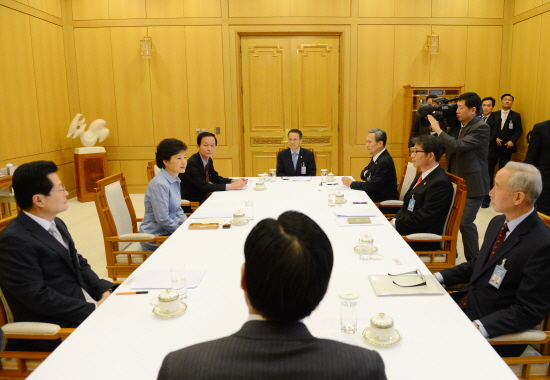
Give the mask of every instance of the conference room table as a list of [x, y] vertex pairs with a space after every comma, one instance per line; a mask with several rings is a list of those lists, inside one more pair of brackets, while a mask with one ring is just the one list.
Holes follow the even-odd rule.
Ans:
[[[256, 178], [251, 178], [244, 190], [214, 192], [196, 213], [220, 210], [232, 213], [243, 208], [245, 200], [254, 200], [254, 219], [250, 223], [225, 229], [207, 230], [190, 230], [188, 225], [201, 219], [189, 219], [118, 288], [116, 292], [133, 291], [132, 283], [143, 274], [185, 264], [187, 272], [206, 268], [206, 273], [197, 287], [188, 290], [187, 309], [183, 314], [170, 318], [159, 318], [153, 314], [151, 302], [162, 290], [149, 288], [149, 294], [123, 296], [113, 294], [30, 375], [31, 380], [75, 379], [86, 380], [155, 379], [164, 358], [169, 352], [198, 343], [227, 336], [239, 330], [248, 317], [248, 309], [240, 285], [244, 243], [251, 229], [263, 218], [277, 218], [283, 211], [292, 210], [303, 212], [317, 222], [329, 237], [334, 251], [334, 266], [328, 289], [322, 302], [304, 322], [314, 336], [342, 341], [379, 352], [385, 362], [387, 379], [516, 379], [512, 372], [447, 294], [432, 295], [376, 296], [368, 276], [401, 273], [418, 269], [428, 277], [431, 273], [378, 210], [363, 191], [344, 189], [338, 176], [335, 185], [320, 185], [321, 177], [312, 177], [311, 181], [278, 180], [266, 183], [266, 191], [253, 190]], [[392, 318], [403, 339], [396, 344], [385, 347], [371, 344], [363, 338], [362, 331], [369, 326], [371, 317], [383, 312]], [[354, 335], [340, 332], [340, 297], [341, 292], [357, 292], [358, 330]], [[334, 209], [367, 208], [376, 215], [371, 226], [340, 226], [336, 223]], [[361, 260], [354, 250], [361, 232], [371, 233], [382, 260]], [[329, 208], [327, 200], [328, 189], [342, 192], [348, 203]]]

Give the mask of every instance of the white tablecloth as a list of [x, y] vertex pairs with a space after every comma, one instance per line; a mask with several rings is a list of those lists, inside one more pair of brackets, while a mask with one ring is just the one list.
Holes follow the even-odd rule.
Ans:
[[[427, 276], [430, 272], [390, 225], [338, 227], [335, 221], [334, 208], [327, 205], [327, 186], [319, 186], [320, 176], [309, 182], [278, 181], [266, 183], [267, 191], [253, 191], [255, 178], [243, 191], [215, 192], [201, 207], [208, 210], [223, 209], [234, 211], [244, 208], [244, 200], [254, 199], [255, 219], [247, 225], [215, 230], [188, 230], [187, 225], [194, 220], [187, 220], [131, 277], [136, 277], [143, 271], [184, 264], [189, 268], [207, 268], [206, 274], [197, 288], [188, 290], [187, 311], [182, 315], [164, 320], [153, 315], [150, 301], [160, 290], [151, 290], [148, 295], [111, 296], [31, 375], [29, 379], [114, 379], [155, 379], [163, 359], [168, 352], [197, 343], [226, 336], [238, 330], [247, 319], [248, 311], [240, 285], [241, 267], [244, 261], [243, 247], [247, 235], [258, 221], [267, 217], [277, 218], [285, 210], [298, 210], [308, 215], [320, 225], [330, 238], [335, 256], [333, 272], [326, 296], [312, 315], [304, 320], [313, 335], [347, 342], [378, 351], [384, 360], [388, 379], [515, 379], [514, 375], [448, 295], [376, 297], [367, 275], [398, 273], [419, 269]], [[403, 337], [402, 341], [392, 347], [380, 347], [369, 344], [360, 334], [369, 324], [370, 318], [381, 311], [391, 316]], [[358, 332], [354, 335], [345, 335], [339, 331], [339, 293], [345, 291], [358, 292]], [[353, 249], [361, 231], [371, 232], [383, 260], [360, 261]], [[363, 191], [343, 190], [347, 203], [341, 207], [368, 208], [383, 217]], [[124, 282], [117, 291], [132, 291], [131, 286]], [[368, 205], [352, 205], [352, 201], [367, 201]]]

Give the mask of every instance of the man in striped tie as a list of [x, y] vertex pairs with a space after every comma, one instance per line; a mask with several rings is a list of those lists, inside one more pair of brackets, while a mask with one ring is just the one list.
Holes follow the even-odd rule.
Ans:
[[[542, 190], [542, 179], [539, 171], [532, 165], [511, 161], [496, 174], [493, 188], [490, 192], [491, 200], [494, 210], [503, 214], [496, 217], [489, 223], [479, 255], [474, 259], [453, 268], [434, 274], [438, 280], [448, 286], [463, 283], [469, 283], [462, 291], [451, 294], [483, 336], [491, 338], [502, 335], [524, 331], [534, 327], [547, 317], [550, 311], [550, 230], [542, 221], [533, 207]], [[494, 347], [501, 356], [520, 356], [526, 345], [503, 345]]]

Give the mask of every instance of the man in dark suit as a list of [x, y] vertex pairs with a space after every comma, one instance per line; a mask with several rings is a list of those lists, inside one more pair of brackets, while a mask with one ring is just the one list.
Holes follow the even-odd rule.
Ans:
[[367, 152], [373, 155], [370, 163], [361, 173], [360, 178], [366, 182], [354, 181], [349, 177], [342, 177], [342, 183], [354, 190], [364, 190], [373, 202], [380, 202], [386, 200], [394, 200], [398, 199], [396, 172], [394, 163], [391, 156], [385, 147], [387, 139], [386, 132], [377, 128], [369, 129], [366, 141], [366, 146]]
[[[114, 285], [108, 281], [99, 279], [85, 259], [78, 254], [71, 236], [62, 220], [55, 216], [68, 208], [67, 199], [68, 193], [58, 176], [56, 163], [48, 161], [37, 161], [20, 165], [13, 175], [13, 185], [16, 201], [22, 211], [0, 234], [0, 286], [14, 316], [15, 322], [43, 322], [56, 324], [62, 327], [76, 327], [85, 319], [109, 296]], [[57, 341], [18, 341], [9, 349], [44, 351], [51, 351], [61, 342]]]
[[[492, 126], [495, 122], [497, 118], [497, 113], [493, 113], [493, 109], [496, 103], [495, 99], [491, 97], [487, 97], [482, 100], [482, 113], [481, 118], [485, 123], [489, 125], [490, 130], [492, 131]], [[490, 204], [490, 197], [487, 193], [482, 203], [482, 208], [488, 208]], [[490, 172], [490, 177], [492, 178], [493, 173]], [[492, 181], [491, 186], [492, 188]]]
[[499, 169], [503, 168], [510, 159], [513, 153], [517, 151], [517, 141], [523, 132], [520, 114], [511, 110], [515, 98], [509, 94], [504, 94], [501, 98], [501, 110], [493, 113], [495, 116], [495, 121], [489, 125], [491, 129], [489, 150], [488, 163], [488, 170], [490, 181], [490, 187], [492, 187], [496, 164], [499, 163]]
[[537, 167], [541, 173], [543, 180], [543, 189], [541, 194], [536, 203], [537, 211], [550, 216], [550, 120], [548, 120], [537, 124], [533, 128], [527, 152], [525, 159], [525, 163], [531, 164]]
[[[449, 286], [461, 283], [469, 283], [465, 289], [452, 295], [453, 297], [483, 335], [491, 338], [502, 335], [519, 332], [532, 328], [548, 316], [550, 309], [550, 239], [549, 229], [541, 220], [533, 206], [542, 189], [541, 173], [532, 165], [511, 161], [496, 174], [494, 186], [490, 193], [494, 210], [505, 214], [497, 216], [490, 222], [478, 257], [468, 262], [435, 274], [439, 281]], [[494, 347], [501, 356], [520, 356], [526, 345], [514, 345]]]
[[[414, 146], [413, 139], [416, 137], [424, 135], [429, 135], [433, 133], [430, 130], [430, 124], [426, 116], [415, 115], [412, 125], [411, 130], [409, 141], [409, 148], [412, 148]], [[424, 104], [433, 104], [433, 100], [439, 96], [431, 94], [427, 96]]]
[[277, 160], [277, 168], [276, 172], [278, 177], [289, 176], [316, 176], [316, 166], [313, 152], [300, 147], [302, 140], [302, 132], [297, 129], [291, 129], [287, 135], [289, 148], [278, 153]]
[[333, 252], [329, 239], [319, 226], [307, 216], [298, 212], [288, 211], [279, 216], [278, 220], [266, 219], [257, 224], [247, 237], [244, 248], [245, 258], [241, 275], [241, 284], [250, 313], [249, 319], [238, 332], [228, 337], [192, 346], [169, 354], [164, 360], [158, 376], [158, 380], [232, 378], [244, 380], [255, 379], [386, 379], [383, 361], [377, 352], [338, 342], [313, 337], [301, 320], [309, 315], [317, 306], [324, 296], [330, 279], [333, 263]]
[[232, 179], [221, 177], [214, 168], [212, 157], [215, 154], [217, 145], [217, 139], [214, 134], [207, 132], [202, 132], [197, 137], [197, 146], [199, 151], [193, 155], [188, 160], [185, 173], [178, 174], [181, 181], [181, 189], [182, 199], [186, 199], [192, 202], [204, 202], [209, 195], [215, 191], [235, 190], [242, 189], [248, 182], [246, 178]]
[[[420, 169], [421, 173], [415, 178], [405, 196], [403, 206], [392, 220], [392, 224], [401, 235], [406, 235], [416, 233], [431, 233], [442, 236], [444, 226], [451, 204], [453, 196], [453, 188], [450, 180], [444, 169], [440, 167], [438, 163], [444, 149], [435, 136], [425, 135], [417, 137], [413, 140], [415, 144], [411, 152], [413, 166]], [[413, 242], [408, 244], [415, 250], [440, 250], [440, 242], [427, 242], [421, 243]]]
[[439, 123], [432, 115], [428, 115], [431, 124], [432, 130], [438, 134], [438, 138], [446, 150], [447, 160], [446, 165], [447, 172], [465, 179], [467, 188], [467, 197], [460, 227], [464, 248], [464, 254], [467, 260], [475, 258], [479, 251], [478, 231], [474, 222], [483, 200], [489, 189], [489, 179], [487, 165], [489, 138], [489, 126], [481, 120], [481, 99], [477, 94], [470, 92], [461, 95], [457, 101], [457, 117], [462, 126], [451, 127], [447, 132], [441, 130]]

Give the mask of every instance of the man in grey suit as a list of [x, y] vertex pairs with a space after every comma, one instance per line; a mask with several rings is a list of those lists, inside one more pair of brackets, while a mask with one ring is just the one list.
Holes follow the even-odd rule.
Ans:
[[218, 379], [237, 378], [241, 380], [252, 379], [386, 379], [383, 361], [377, 352], [338, 342], [313, 337], [301, 320], [309, 315], [317, 306], [324, 296], [330, 279], [333, 263], [333, 252], [329, 239], [319, 226], [306, 215], [293, 211], [288, 211], [279, 216], [278, 220], [266, 219], [256, 225], [245, 241], [245, 262], [242, 267], [241, 284], [250, 313], [249, 319], [240, 330], [231, 336], [185, 348], [171, 353], [165, 358], [157, 379]]
[[469, 261], [476, 257], [479, 252], [478, 232], [474, 221], [485, 196], [489, 191], [488, 155], [490, 128], [481, 118], [481, 99], [476, 93], [470, 92], [461, 95], [457, 101], [457, 109], [456, 113], [461, 126], [451, 128], [446, 132], [441, 129], [439, 123], [432, 115], [428, 115], [432, 130], [437, 133], [439, 140], [446, 149], [447, 159], [446, 164], [448, 172], [465, 179], [467, 187], [467, 198], [460, 227], [464, 248], [465, 258]]

